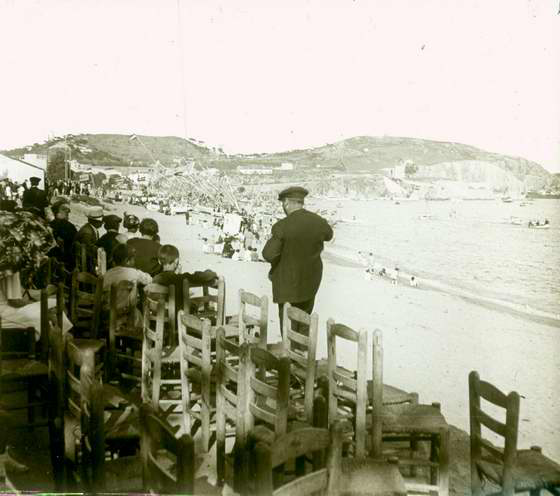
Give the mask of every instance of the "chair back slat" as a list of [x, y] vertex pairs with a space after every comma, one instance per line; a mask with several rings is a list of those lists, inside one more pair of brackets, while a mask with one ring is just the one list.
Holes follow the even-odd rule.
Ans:
[[165, 324], [164, 337], [164, 345], [173, 346], [177, 346], [177, 326], [176, 317], [177, 313], [176, 309], [175, 288], [173, 284], [166, 286], [152, 283], [145, 287], [144, 291], [150, 301], [164, 301], [164, 320]]

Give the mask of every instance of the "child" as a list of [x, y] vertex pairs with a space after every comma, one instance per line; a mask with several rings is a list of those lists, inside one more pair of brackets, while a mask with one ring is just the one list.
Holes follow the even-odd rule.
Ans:
[[415, 276], [412, 275], [410, 278], [410, 286], [413, 287], [418, 287], [418, 283], [415, 277]]
[[[203, 283], [213, 285], [216, 283], [218, 277], [216, 273], [210, 270], [206, 270], [202, 272], [198, 271], [192, 274], [186, 272], [182, 274], [179, 259], [179, 250], [173, 245], [162, 245], [158, 254], [158, 258], [163, 270], [153, 278], [153, 283], [165, 286], [175, 285], [175, 298], [177, 311], [183, 309], [183, 282], [186, 278], [190, 284], [198, 285]], [[149, 286], [145, 289], [149, 292]]]

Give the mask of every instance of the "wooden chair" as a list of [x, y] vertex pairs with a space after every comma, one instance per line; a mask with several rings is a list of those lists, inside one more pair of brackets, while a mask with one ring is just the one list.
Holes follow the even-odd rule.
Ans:
[[[255, 474], [255, 494], [270, 496], [326, 494], [329, 480], [329, 470], [322, 464], [312, 463], [312, 471], [306, 471], [306, 464], [300, 462], [304, 456], [327, 450], [337, 445], [331, 442], [331, 436], [328, 429], [314, 428], [304, 428], [297, 431], [280, 436], [271, 444], [260, 441], [250, 451], [249, 458]], [[296, 477], [286, 483], [283, 470], [274, 472], [275, 468], [290, 463], [296, 464]], [[313, 457], [314, 461], [324, 458]], [[333, 453], [329, 453], [329, 459], [333, 457]]]
[[66, 478], [65, 469], [64, 424], [65, 391], [64, 390], [65, 373], [64, 366], [64, 338], [62, 334], [62, 330], [56, 326], [51, 326], [49, 334], [49, 354], [48, 359], [49, 381], [49, 391], [51, 398], [49, 409], [49, 434], [51, 463], [53, 470], [54, 487], [56, 492], [63, 492], [65, 488], [65, 482]]
[[318, 324], [318, 316], [315, 312], [310, 315], [305, 312], [286, 303], [283, 310], [284, 314], [283, 321], [283, 344], [284, 352], [290, 359], [291, 365], [292, 383], [290, 391], [291, 404], [298, 410], [298, 417], [310, 425], [314, 424], [314, 416], [313, 407], [315, 395], [316, 355]]
[[166, 286], [152, 283], [144, 288], [144, 294], [153, 300], [160, 300], [164, 302], [164, 320], [165, 324], [164, 333], [164, 347], [174, 347], [178, 346], [177, 335], [177, 326], [176, 317], [177, 313], [176, 309], [175, 290], [175, 285]]
[[[108, 376], [113, 380], [117, 381], [122, 390], [129, 392], [139, 389], [141, 383], [142, 351], [142, 327], [137, 324], [137, 290], [135, 282], [129, 281], [121, 281], [111, 286], [110, 295], [109, 334], [108, 365]], [[140, 390], [137, 395], [140, 396]]]
[[[0, 317], [0, 408], [7, 411], [27, 410], [27, 423], [21, 427], [36, 427], [49, 425], [47, 419], [36, 420], [35, 410], [38, 406], [44, 409], [48, 408], [50, 399], [47, 393], [48, 387], [48, 368], [46, 363], [42, 362], [36, 352], [35, 329], [31, 328], [8, 328], [3, 326]], [[22, 401], [18, 398], [14, 398], [16, 391], [21, 391], [23, 387], [27, 397]]]
[[[269, 496], [326, 494], [334, 496], [345, 494], [352, 495], [365, 494], [376, 496], [403, 496], [407, 494], [404, 482], [398, 470], [398, 460], [393, 460], [389, 463], [369, 459], [367, 461], [350, 458], [342, 458], [343, 428], [340, 422], [335, 422], [329, 430], [322, 428], [305, 428], [283, 435], [276, 439], [273, 445], [260, 442], [252, 448], [249, 456], [256, 475], [255, 494]], [[287, 464], [295, 465], [295, 471], [287, 482], [284, 471], [274, 469]], [[326, 457], [316, 455], [326, 452]], [[309, 465], [312, 470], [306, 470]]]
[[241, 288], [239, 291], [239, 314], [231, 317], [226, 317], [227, 324], [224, 327], [227, 337], [238, 337], [240, 343], [249, 342], [256, 344], [260, 344], [261, 347], [266, 348], [268, 337], [268, 314], [269, 306], [267, 296], [260, 297]]
[[100, 314], [102, 306], [103, 288], [103, 279], [86, 272], [81, 272], [75, 271], [72, 277], [71, 300], [71, 320], [73, 324], [73, 334], [78, 338], [82, 337], [87, 338], [97, 339], [100, 322]]
[[[225, 280], [221, 275], [215, 285], [207, 284], [198, 284], [200, 285], [189, 284], [188, 280], [184, 278], [183, 287], [183, 310], [200, 318], [205, 318], [210, 320], [212, 326], [217, 326], [224, 325], [225, 321]], [[191, 293], [198, 293], [198, 295], [191, 295]]]
[[[469, 375], [471, 462], [471, 489], [474, 496], [491, 493], [496, 495], [511, 496], [519, 492], [529, 492], [532, 496], [539, 495], [543, 489], [557, 495], [560, 494], [560, 465], [544, 456], [538, 446], [523, 450], [517, 449], [519, 421], [520, 398], [518, 392], [511, 392], [507, 395], [488, 382], [482, 381], [476, 371], [472, 371]], [[481, 398], [495, 407], [505, 410], [505, 423], [494, 418], [481, 406]], [[482, 436], [482, 425], [504, 440], [502, 448], [496, 447]], [[484, 481], [488, 481], [497, 486], [494, 491], [484, 490]]]
[[157, 415], [156, 411], [149, 404], [143, 404], [140, 410], [141, 436], [141, 451], [143, 490], [158, 494], [195, 494], [194, 474], [195, 470], [195, 460], [194, 443], [190, 435], [185, 434], [177, 439], [171, 427]]
[[105, 493], [109, 491], [117, 493], [138, 492], [142, 488], [140, 460], [138, 456], [123, 456], [106, 460], [106, 446], [108, 426], [116, 416], [106, 411], [106, 389], [97, 377], [91, 367], [92, 363], [85, 361], [80, 368], [81, 406], [81, 430], [80, 487], [88, 493]]
[[97, 250], [95, 245], [88, 245], [79, 242], [75, 242], [73, 246], [73, 250], [75, 258], [75, 270], [82, 272], [86, 272], [92, 274], [96, 274]]
[[[227, 480], [237, 492], [246, 493], [243, 468], [242, 457], [235, 455], [245, 449], [245, 425], [243, 420], [245, 416], [245, 393], [246, 385], [243, 354], [247, 351], [247, 344], [240, 345], [226, 338], [224, 327], [218, 327], [216, 334], [216, 447], [217, 478], [218, 485], [223, 485]], [[234, 441], [234, 448], [228, 453], [226, 443], [228, 437]], [[226, 465], [232, 468], [230, 478], [226, 474]]]
[[[416, 404], [411, 401], [408, 405], [400, 405], [396, 408], [384, 405], [383, 396], [383, 351], [381, 343], [381, 331], [375, 330], [371, 340], [367, 331], [358, 332], [342, 324], [337, 324], [329, 318], [327, 329], [329, 372], [329, 426], [337, 419], [348, 419], [353, 427], [354, 458], [363, 458], [370, 454], [376, 459], [387, 454], [382, 449], [382, 442], [405, 442], [412, 453], [404, 459], [399, 451], [399, 464], [414, 467], [427, 467], [430, 471], [430, 480], [429, 484], [407, 483], [407, 490], [434, 491], [447, 496], [449, 485], [449, 463], [448, 456], [449, 428], [437, 406]], [[337, 366], [336, 339], [344, 339], [357, 345], [357, 371], [352, 374]], [[372, 359], [372, 397], [370, 402], [368, 393], [367, 374], [367, 351], [371, 349]], [[420, 441], [430, 441], [430, 460], [418, 457], [416, 444]]]
[[183, 421], [185, 432], [193, 436], [200, 426], [204, 453], [208, 451], [212, 444], [211, 422], [216, 412], [215, 394], [212, 394], [213, 370], [211, 345], [212, 341], [210, 321], [206, 319], [202, 320], [181, 310], [178, 315], [181, 382], [181, 400]]
[[287, 356], [278, 358], [267, 351], [255, 346], [250, 346], [244, 357], [245, 381], [244, 430], [247, 434], [258, 424], [266, 428], [260, 431], [266, 436], [262, 439], [270, 441], [276, 437], [285, 434], [288, 429], [288, 410], [290, 386], [290, 360]]

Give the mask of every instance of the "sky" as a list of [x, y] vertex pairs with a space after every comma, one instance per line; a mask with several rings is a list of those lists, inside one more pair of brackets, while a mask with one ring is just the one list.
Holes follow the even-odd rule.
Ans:
[[552, 172], [560, 172], [560, 0], [92, 0], [0, 0], [0, 110], [1, 114], [0, 150], [44, 141], [50, 134], [111, 133], [191, 137], [233, 153], [269, 152], [316, 146], [354, 136], [402, 136], [459, 142], [536, 161]]

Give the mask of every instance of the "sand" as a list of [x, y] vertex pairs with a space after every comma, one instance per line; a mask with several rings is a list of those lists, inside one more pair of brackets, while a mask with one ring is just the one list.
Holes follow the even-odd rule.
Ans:
[[[560, 389], [560, 333], [557, 327], [490, 305], [481, 305], [460, 297], [425, 288], [413, 288], [404, 284], [392, 285], [385, 279], [366, 280], [359, 265], [329, 254], [327, 245], [324, 257], [324, 273], [315, 308], [319, 316], [318, 358], [326, 356], [326, 320], [331, 317], [356, 329], [382, 329], [384, 345], [384, 382], [406, 390], [419, 392], [421, 402], [439, 402], [449, 423], [468, 431], [468, 372], [476, 369], [482, 378], [491, 382], [506, 392], [516, 390], [522, 395], [519, 445], [523, 448], [539, 444], [548, 456], [560, 461], [560, 398], [557, 393]], [[237, 295], [240, 288], [268, 297], [272, 303], [271, 285], [267, 277], [269, 267], [267, 263], [239, 262], [203, 253], [201, 237], [209, 232], [198, 226], [187, 226], [183, 216], [168, 216], [136, 206], [113, 205], [114, 212], [131, 211], [141, 218], [150, 216], [158, 221], [162, 243], [176, 244], [180, 251], [183, 270], [191, 271], [209, 268], [224, 276], [226, 281], [226, 315], [237, 313]], [[277, 306], [271, 303], [269, 341], [280, 340]], [[355, 366], [355, 357], [348, 349], [342, 359], [349, 368]]]

